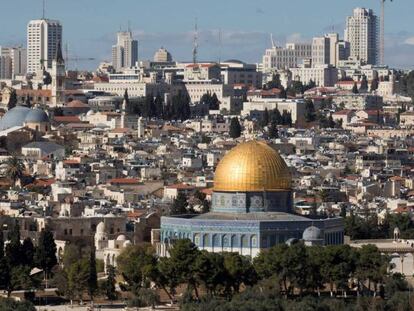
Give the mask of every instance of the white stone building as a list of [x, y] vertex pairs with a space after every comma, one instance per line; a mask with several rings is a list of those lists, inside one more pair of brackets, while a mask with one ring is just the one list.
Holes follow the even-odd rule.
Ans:
[[329, 65], [318, 65], [313, 67], [307, 67], [303, 66], [296, 68], [291, 68], [290, 70], [292, 73], [292, 80], [300, 81], [304, 84], [308, 84], [311, 80], [316, 83], [317, 86], [334, 86], [338, 79], [338, 69]]
[[296, 67], [301, 64], [304, 59], [312, 59], [312, 44], [304, 43], [287, 43], [285, 47], [275, 46], [269, 49], [266, 49], [262, 62], [263, 62], [263, 71], [266, 73], [275, 70]]
[[345, 41], [350, 42], [350, 56], [356, 59], [358, 59], [368, 64], [377, 64], [378, 60], [379, 45], [378, 38], [378, 30], [379, 20], [378, 18], [371, 9], [359, 8], [354, 8], [352, 16], [347, 17], [345, 33]]
[[41, 63], [44, 62], [45, 67], [50, 69], [52, 66], [52, 62], [55, 58], [57, 49], [59, 43], [62, 44], [62, 26], [58, 20], [42, 19], [40, 20], [34, 20], [30, 21], [27, 27], [27, 73], [35, 73], [41, 69]]
[[123, 68], [130, 68], [136, 65], [138, 58], [138, 41], [133, 39], [132, 32], [130, 31], [126, 31], [122, 32], [117, 32], [117, 44], [112, 47], [112, 64], [113, 68], [117, 71], [121, 70]]

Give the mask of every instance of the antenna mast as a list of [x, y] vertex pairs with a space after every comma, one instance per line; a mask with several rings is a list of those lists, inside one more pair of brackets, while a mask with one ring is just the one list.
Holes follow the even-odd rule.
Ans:
[[381, 18], [380, 33], [381, 31], [380, 38], [380, 63], [381, 65], [384, 64], [384, 53], [385, 37], [385, 33], [384, 35], [385, 29], [385, 0], [380, 0], [381, 2]]
[[273, 34], [271, 32], [270, 37], [272, 48], [275, 48], [276, 46], [273, 38]]
[[42, 5], [42, 19], [45, 19], [45, 0], [43, 0]]
[[219, 32], [219, 64], [221, 63], [221, 59], [222, 47], [222, 32], [220, 27]]
[[197, 62], [197, 56], [198, 50], [197, 52], [198, 46], [198, 32], [197, 17], [195, 20], [195, 30], [194, 34], [193, 51], [193, 64], [196, 64]]
[[[380, 31], [380, 64], [383, 65], [384, 65], [385, 52], [385, 1], [387, 0], [380, 0], [381, 4], [381, 12]], [[393, 0], [391, 0], [389, 1], [393, 2]]]

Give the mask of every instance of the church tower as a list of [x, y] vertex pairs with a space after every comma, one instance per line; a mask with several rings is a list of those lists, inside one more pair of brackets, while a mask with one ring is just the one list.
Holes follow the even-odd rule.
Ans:
[[65, 62], [63, 58], [62, 50], [60, 42], [59, 42], [57, 47], [56, 56], [52, 63], [52, 74], [51, 72], [52, 80], [52, 104], [55, 106], [60, 106], [64, 104], [65, 100], [64, 94], [65, 86], [65, 76], [66, 78]]
[[122, 128], [126, 128], [128, 127], [127, 122], [127, 117], [126, 115], [128, 107], [129, 99], [128, 93], [126, 88], [124, 95], [123, 102], [121, 108], [121, 122], [120, 127]]

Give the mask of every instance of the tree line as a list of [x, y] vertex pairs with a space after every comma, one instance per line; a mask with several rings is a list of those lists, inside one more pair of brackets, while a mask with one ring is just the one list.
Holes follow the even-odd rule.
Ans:
[[189, 96], [185, 93], [181, 91], [174, 95], [169, 103], [165, 104], [164, 100], [159, 93], [155, 96], [151, 93], [146, 96], [139, 101], [135, 103], [130, 103], [127, 91], [125, 90], [124, 99], [127, 103], [128, 110], [133, 113], [146, 118], [156, 118], [166, 120], [181, 120], [183, 121], [188, 119], [191, 117], [190, 100]]
[[[129, 246], [118, 258], [118, 270], [125, 280], [126, 287], [137, 295], [143, 290], [148, 293], [151, 284], [164, 291], [173, 301], [178, 288], [185, 289], [180, 303], [189, 306], [199, 306], [208, 301], [216, 300], [230, 302], [238, 297], [242, 292], [256, 290], [265, 283], [273, 289], [271, 295], [288, 300], [295, 300], [308, 295], [319, 296], [326, 292], [330, 298], [339, 294], [343, 296], [357, 293], [361, 296], [371, 297], [377, 294], [383, 299], [388, 298], [386, 286], [391, 277], [388, 273], [390, 259], [380, 253], [374, 245], [367, 245], [357, 249], [347, 245], [319, 246], [306, 247], [301, 241], [292, 245], [280, 244], [262, 252], [254, 259], [234, 253], [213, 253], [198, 249], [190, 240], [175, 240], [169, 250], [169, 257], [157, 257], [151, 246]], [[154, 303], [159, 299], [154, 291]], [[140, 305], [146, 305], [143, 300]]]
[[43, 272], [43, 276], [47, 286], [47, 281], [51, 274], [52, 268], [57, 264], [56, 251], [56, 245], [54, 241], [53, 234], [47, 228], [41, 231], [36, 246], [32, 242], [31, 238], [25, 238], [21, 244], [20, 235], [20, 228], [17, 222], [17, 220], [9, 232], [8, 237], [9, 243], [4, 246], [4, 240], [3, 231], [0, 231], [0, 289], [7, 291], [8, 297], [15, 290], [23, 290], [39, 288], [41, 284], [42, 278], [37, 274], [31, 275], [32, 268], [40, 268]]
[[98, 282], [97, 274], [104, 271], [104, 264], [102, 260], [96, 260], [96, 254], [95, 247], [91, 246], [83, 241], [76, 241], [66, 246], [62, 259], [62, 265], [58, 267], [54, 270], [54, 277], [52, 281], [53, 285], [58, 288], [58, 293], [71, 301], [76, 300], [83, 301], [85, 293], [92, 302], [96, 296], [103, 296], [110, 300], [117, 300], [117, 294], [115, 288], [115, 268], [109, 264], [107, 268], [107, 279]]
[[400, 237], [404, 239], [414, 239], [414, 223], [409, 215], [401, 214], [386, 214], [384, 218], [379, 222], [378, 216], [365, 213], [365, 215], [356, 215], [352, 211], [349, 216], [345, 218], [345, 234], [349, 236], [352, 240], [359, 239], [384, 239], [393, 238], [393, 233], [395, 228], [400, 229]]

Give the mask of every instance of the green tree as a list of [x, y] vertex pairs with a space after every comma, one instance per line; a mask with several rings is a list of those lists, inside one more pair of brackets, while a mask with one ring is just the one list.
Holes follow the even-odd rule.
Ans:
[[277, 125], [275, 122], [271, 122], [271, 124], [269, 128], [268, 133], [269, 138], [274, 139], [274, 138], [278, 138], [279, 137]]
[[16, 299], [10, 299], [0, 298], [0, 310], [5, 311], [36, 311], [36, 309], [32, 303], [28, 301], [24, 301], [20, 302], [15, 300]]
[[254, 285], [257, 281], [257, 275], [252, 264], [250, 259], [237, 253], [223, 253], [224, 259], [224, 267], [226, 271], [227, 275], [226, 280], [226, 285], [227, 289], [226, 292], [230, 294], [232, 289], [232, 293], [238, 293], [242, 284], [249, 286]]
[[272, 80], [268, 82], [264, 85], [264, 89], [271, 89], [275, 88], [282, 89], [283, 87], [281, 83], [280, 76], [280, 74], [276, 73], [272, 75]]
[[164, 116], [164, 102], [160, 94], [157, 94], [157, 95], [154, 101], [155, 111], [155, 116], [158, 118], [163, 118]]
[[26, 97], [24, 104], [25, 106], [30, 108], [32, 107], [31, 100], [29, 95], [29, 93]]
[[368, 290], [371, 290], [371, 285], [376, 284], [383, 281], [387, 273], [387, 269], [389, 268], [389, 259], [381, 254], [376, 246], [372, 245], [363, 245], [358, 252], [358, 258], [356, 268], [356, 275], [361, 285], [363, 281], [368, 283]]
[[361, 84], [359, 90], [362, 94], [363, 93], [368, 91], [368, 81], [366, 76], [364, 74], [361, 81]]
[[16, 106], [18, 101], [17, 96], [16, 90], [12, 89], [7, 106], [8, 110], [10, 110]]
[[104, 283], [104, 292], [108, 300], [114, 300], [118, 297], [117, 296], [115, 285], [116, 283], [115, 276], [116, 278], [115, 269], [112, 265], [109, 265], [107, 268], [107, 278]]
[[52, 233], [47, 227], [42, 230], [39, 237], [37, 246], [34, 257], [37, 268], [38, 267], [44, 270], [44, 276], [46, 283], [47, 287], [47, 281], [52, 269], [57, 263], [56, 250], [57, 252], [56, 244]]
[[8, 261], [6, 257], [4, 257], [0, 259], [0, 289], [9, 291], [8, 290], [10, 286], [10, 281], [11, 277], [10, 272], [10, 266]]
[[169, 263], [175, 270], [179, 283], [187, 284], [187, 289], [193, 289], [195, 293], [196, 298], [199, 299], [198, 288], [198, 284], [196, 276], [194, 273], [194, 266], [200, 253], [196, 246], [188, 239], [176, 240], [172, 247], [169, 251], [170, 256], [169, 259]]
[[89, 261], [89, 271], [88, 280], [88, 293], [90, 297], [91, 300], [93, 301], [94, 296], [98, 288], [97, 274], [96, 263], [95, 250], [93, 247], [90, 252]]
[[82, 258], [82, 259], [72, 264], [69, 268], [67, 273], [68, 291], [68, 295], [71, 297], [76, 297], [82, 301], [83, 292], [88, 289], [89, 269], [89, 262], [88, 258]]
[[14, 186], [16, 186], [16, 184], [17, 180], [21, 180], [23, 176], [25, 169], [23, 162], [16, 156], [12, 156], [7, 159], [6, 164], [6, 170], [5, 174], [13, 181]]
[[292, 292], [293, 287], [299, 288], [301, 294], [305, 288], [306, 289], [308, 285], [307, 280], [307, 275], [309, 270], [308, 263], [308, 254], [305, 247], [303, 243], [297, 243], [290, 246], [286, 251], [283, 258], [282, 266], [286, 267], [286, 274], [289, 281], [291, 285], [289, 292]]
[[323, 259], [321, 262], [321, 272], [325, 282], [329, 285], [330, 291], [332, 296], [334, 285], [335, 285], [337, 289], [341, 289], [345, 291], [348, 289], [348, 282], [352, 274], [355, 270], [356, 261], [356, 257], [355, 253], [352, 248], [347, 245], [334, 245], [332, 246], [328, 246], [321, 250], [321, 254]]
[[34, 279], [30, 275], [31, 268], [27, 266], [19, 265], [20, 266], [16, 266], [12, 267], [10, 275], [10, 286], [8, 289], [8, 296], [10, 296], [11, 291], [18, 290], [30, 290], [35, 288], [37, 284]]
[[230, 137], [234, 139], [240, 137], [241, 135], [241, 126], [237, 117], [233, 117], [231, 120], [229, 133]]
[[224, 268], [224, 259], [222, 254], [207, 252], [204, 249], [196, 259], [194, 263], [194, 273], [198, 283], [202, 284], [206, 288], [208, 296], [216, 295], [220, 287], [224, 287], [226, 280], [227, 276], [226, 272]]
[[173, 215], [182, 215], [188, 213], [188, 203], [186, 195], [182, 192], [179, 192], [177, 196], [174, 200], [170, 210], [170, 214]]
[[282, 117], [282, 124], [285, 125], [292, 126], [292, 120], [291, 113], [285, 110], [283, 110]]
[[148, 287], [151, 278], [151, 274], [157, 262], [154, 249], [149, 245], [130, 245], [121, 252], [117, 259], [117, 268], [119, 272], [123, 277], [132, 291], [135, 291], [139, 288], [144, 287]]
[[354, 94], [358, 94], [359, 92], [358, 87], [356, 82], [355, 81], [352, 89], [352, 93]]
[[406, 88], [405, 86], [406, 90], [407, 96], [412, 97], [410, 98], [414, 99], [414, 71], [412, 70], [406, 75], [404, 77]]
[[282, 115], [281, 115], [279, 110], [276, 107], [271, 113], [271, 122], [275, 123], [277, 125], [281, 125], [282, 123]]
[[172, 303], [173, 299], [173, 296], [175, 292], [176, 288], [179, 284], [180, 280], [179, 281], [179, 276], [176, 272], [176, 267], [172, 266], [170, 258], [165, 257], [161, 257], [158, 261], [156, 266], [153, 270], [151, 274], [151, 279], [158, 287], [163, 289], [168, 296]]
[[4, 256], [4, 240], [3, 231], [4, 230], [0, 229], [0, 261]]
[[258, 256], [254, 258], [254, 266], [259, 276], [263, 279], [269, 278], [275, 275], [278, 279], [278, 283], [280, 290], [283, 287], [284, 292], [287, 293], [288, 289], [288, 278], [287, 267], [283, 265], [284, 260], [288, 247], [285, 243], [279, 244], [266, 250], [267, 251], [260, 252]]
[[178, 94], [172, 97], [172, 103], [168, 105], [167, 106], [166, 118], [184, 121], [191, 117], [191, 113], [190, 104], [190, 100], [189, 96], [185, 93], [179, 90]]
[[372, 78], [370, 89], [371, 92], [376, 91], [378, 89], [379, 83], [378, 78], [374, 78], [373, 80]]
[[5, 252], [8, 262], [13, 266], [17, 266], [21, 264], [22, 264], [22, 246], [20, 240], [20, 227], [17, 220], [16, 220], [12, 228], [12, 229], [9, 233], [9, 242], [6, 246]]
[[34, 266], [34, 256], [35, 248], [32, 242], [31, 238], [27, 237], [26, 240], [25, 238], [21, 247], [22, 260], [22, 264], [27, 266], [31, 268]]
[[267, 109], [268, 108], [265, 108], [261, 121], [261, 126], [264, 127], [268, 125], [269, 121], [269, 113]]
[[160, 298], [158, 294], [153, 289], [145, 288], [140, 288], [135, 294], [133, 298], [129, 301], [128, 302], [128, 306], [131, 307], [150, 307], [154, 310], [156, 305], [160, 302]]
[[305, 102], [305, 118], [306, 122], [312, 122], [316, 120], [316, 114], [314, 105], [312, 100], [311, 99], [307, 99]]

